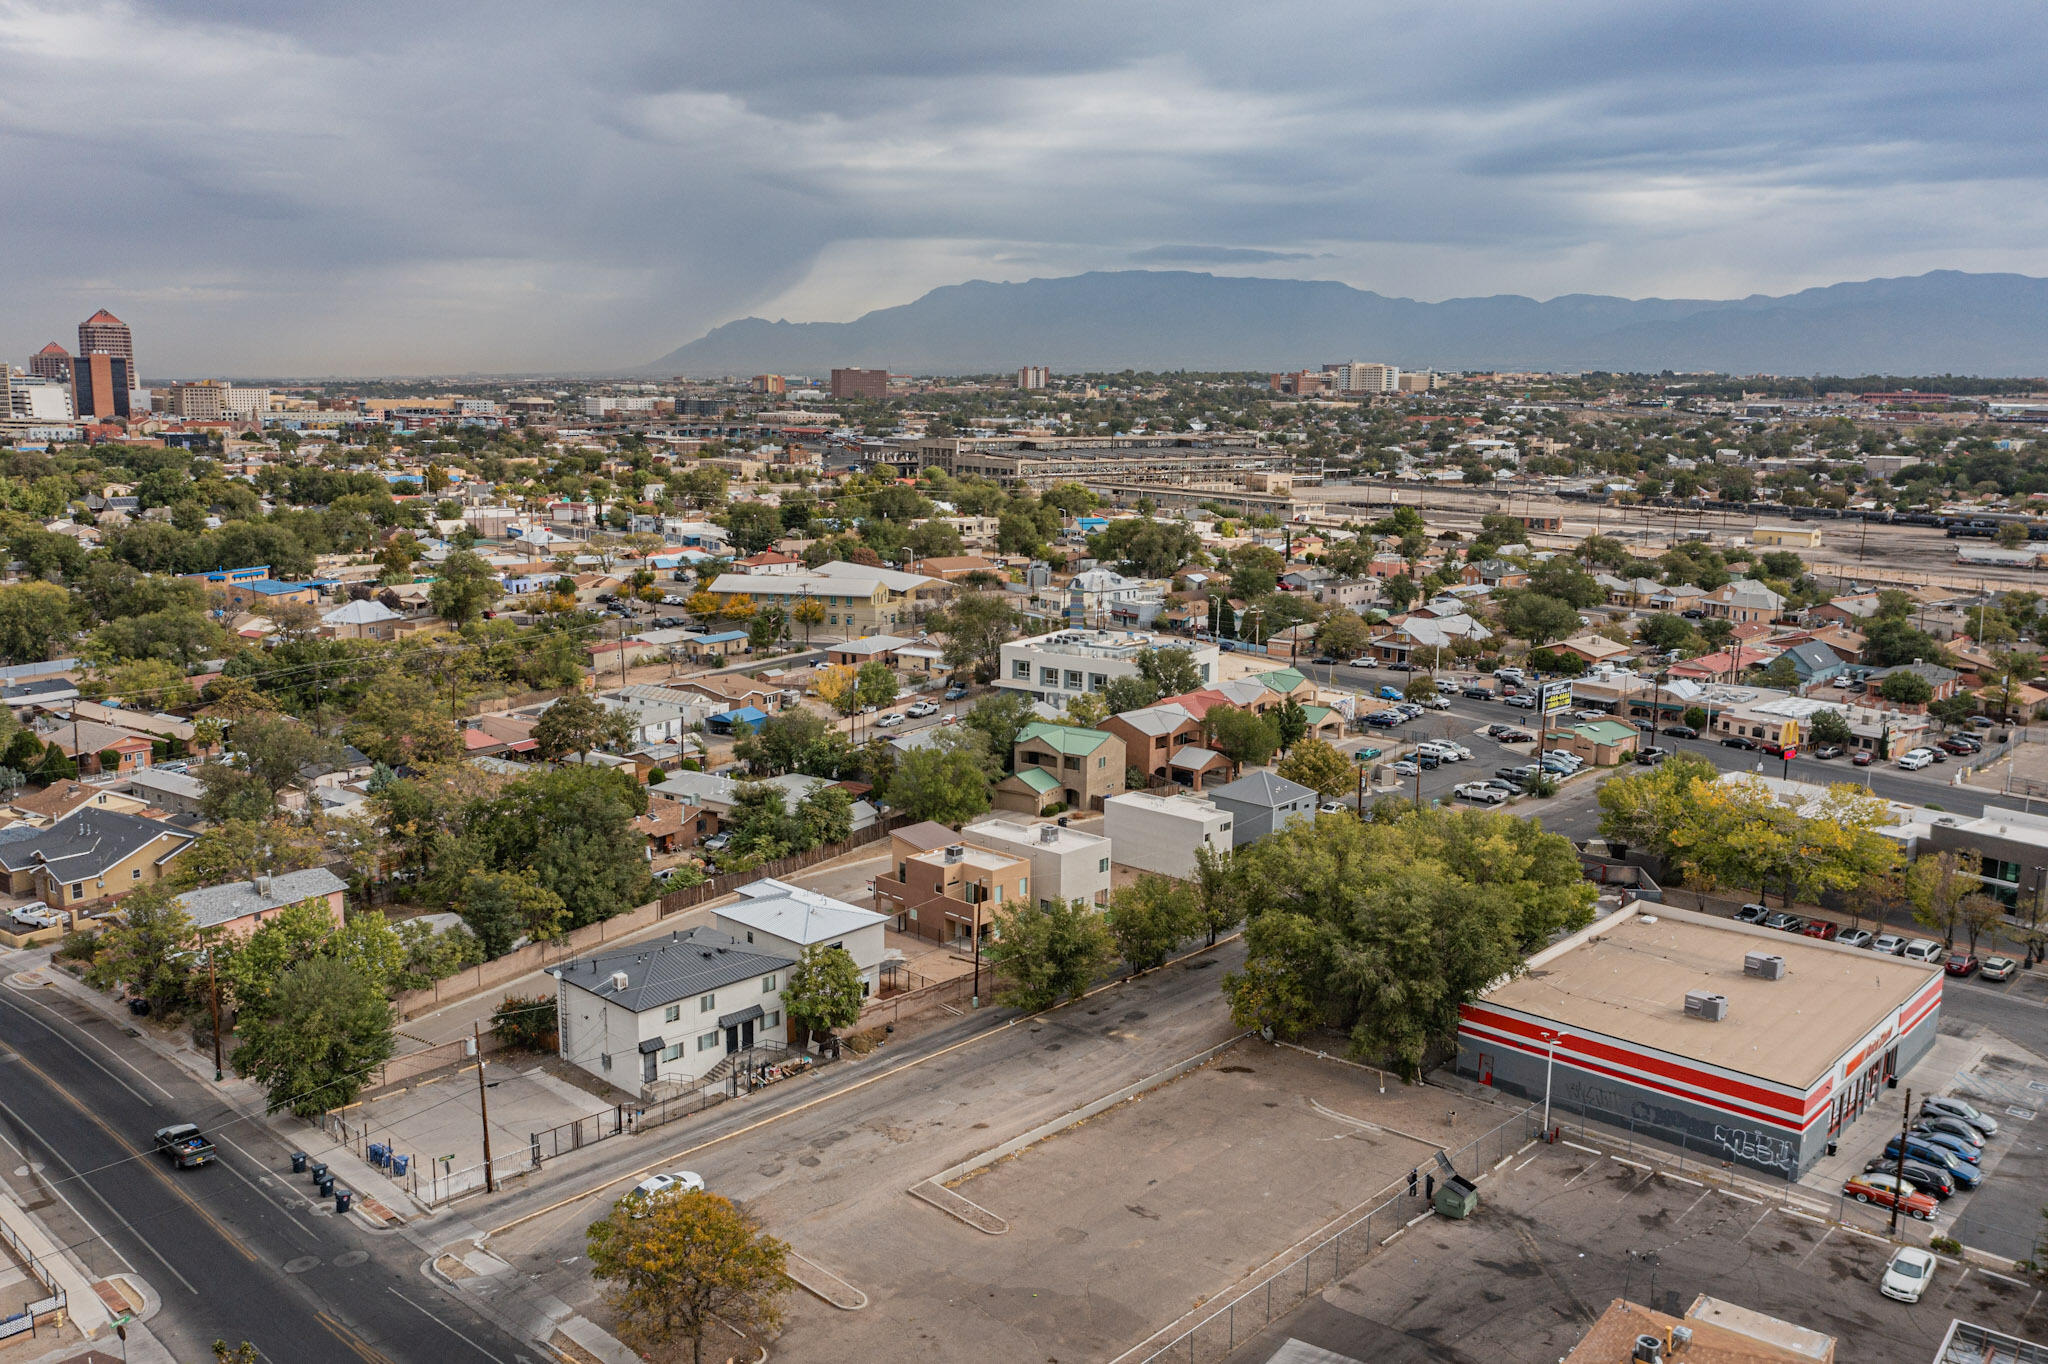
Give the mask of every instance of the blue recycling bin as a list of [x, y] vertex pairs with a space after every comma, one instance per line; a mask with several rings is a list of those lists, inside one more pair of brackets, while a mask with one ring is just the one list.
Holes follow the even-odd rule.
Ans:
[[402, 1177], [407, 1174], [411, 1157], [407, 1154], [394, 1154], [391, 1159], [392, 1174], [396, 1177]]
[[389, 1149], [386, 1145], [379, 1143], [369, 1143], [367, 1150], [369, 1161], [380, 1168], [388, 1164], [389, 1156]]

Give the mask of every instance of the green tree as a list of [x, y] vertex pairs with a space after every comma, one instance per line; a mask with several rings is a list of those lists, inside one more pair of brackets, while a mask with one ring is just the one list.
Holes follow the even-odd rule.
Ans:
[[427, 681], [407, 674], [390, 672], [377, 677], [361, 692], [342, 730], [350, 743], [371, 759], [395, 767], [452, 760], [462, 755], [462, 739], [448, 712], [448, 705]]
[[616, 1318], [615, 1334], [631, 1348], [650, 1359], [677, 1360], [687, 1357], [695, 1364], [704, 1364], [706, 1334], [728, 1328], [758, 1336], [770, 1335], [781, 1323], [780, 1299], [792, 1285], [786, 1274], [788, 1246], [765, 1233], [753, 1217], [715, 1193], [699, 1193], [616, 1204], [608, 1217], [590, 1225], [585, 1236], [593, 1277], [606, 1285], [603, 1297]]
[[464, 625], [476, 620], [502, 596], [503, 588], [495, 571], [479, 556], [469, 550], [458, 550], [449, 554], [439, 567], [434, 581], [429, 589], [429, 601], [438, 616], [456, 625]]
[[850, 837], [852, 830], [852, 798], [845, 788], [835, 785], [820, 785], [799, 800], [793, 812], [794, 818], [805, 831], [805, 844], [810, 847], [843, 842]]
[[1429, 1049], [1455, 1035], [1459, 1009], [1494, 981], [1521, 970], [1525, 955], [1559, 931], [1588, 923], [1595, 888], [1583, 880], [1572, 844], [1534, 823], [1492, 811], [1410, 811], [1379, 821], [1324, 820], [1295, 824], [1239, 852], [1248, 919], [1246, 967], [1224, 979], [1235, 1023], [1291, 1037], [1321, 1023], [1349, 1032], [1354, 1056], [1388, 1059], [1405, 1077], [1419, 1073]]
[[198, 769], [198, 777], [204, 789], [200, 799], [200, 814], [210, 822], [238, 821], [254, 823], [265, 821], [274, 815], [277, 809], [275, 795], [263, 781], [251, 774], [220, 763], [208, 763]]
[[1205, 842], [1195, 847], [1196, 865], [1192, 886], [1195, 895], [1200, 928], [1207, 934], [1208, 945], [1213, 946], [1219, 935], [1242, 922], [1244, 898], [1241, 873], [1230, 847], [1219, 849]]
[[955, 827], [987, 811], [990, 804], [989, 783], [978, 756], [964, 747], [935, 744], [906, 751], [897, 760], [896, 769], [887, 788], [887, 802], [911, 821], [931, 821]]
[[978, 700], [964, 717], [964, 724], [986, 735], [991, 752], [1006, 770], [1012, 765], [1017, 734], [1035, 719], [1030, 698], [1023, 692], [1004, 690]]
[[1648, 615], [1642, 618], [1637, 627], [1637, 638], [1648, 647], [1659, 652], [1692, 649], [1699, 644], [1699, 635], [1684, 617], [1674, 613], [1662, 612]]
[[1046, 907], [1027, 903], [998, 913], [993, 937], [981, 950], [1003, 982], [996, 995], [999, 1002], [1036, 1013], [1064, 997], [1083, 994], [1114, 956], [1116, 947], [1103, 917], [1084, 901], [1057, 901]]
[[1000, 665], [1000, 646], [1014, 638], [1023, 617], [1000, 593], [964, 593], [927, 623], [943, 636], [942, 658], [946, 666], [956, 673], [971, 672], [976, 682], [992, 682]]
[[1912, 907], [1915, 922], [1941, 937], [1945, 945], [1952, 947], [1958, 926], [1964, 917], [1964, 908], [1970, 897], [1981, 892], [1982, 883], [1953, 852], [1943, 852], [1934, 856], [1917, 858], [1905, 871], [1905, 890]]
[[235, 722], [230, 732], [232, 746], [240, 756], [237, 766], [260, 782], [274, 799], [278, 794], [305, 784], [304, 770], [333, 760], [338, 746], [301, 722], [284, 716], [256, 714]]
[[860, 970], [849, 954], [840, 946], [813, 944], [805, 948], [799, 961], [789, 972], [782, 995], [793, 1045], [801, 1046], [808, 1036], [828, 1037], [836, 1029], [852, 1026], [858, 1019], [865, 999]]
[[1309, 723], [1306, 711], [1297, 698], [1289, 695], [1280, 707], [1272, 716], [1282, 752], [1291, 750], [1308, 733]]
[[546, 1054], [556, 1053], [559, 1045], [558, 999], [549, 993], [527, 997], [508, 993], [492, 1013], [492, 1031], [506, 1047], [513, 1050]]
[[105, 667], [136, 659], [164, 659], [186, 668], [221, 653], [228, 636], [219, 624], [203, 612], [191, 609], [169, 609], [110, 621], [95, 631], [88, 651], [90, 658]]
[[31, 581], [0, 587], [0, 658], [9, 664], [41, 662], [50, 658], [56, 647], [71, 640], [76, 624], [71, 595], [63, 588], [52, 583]]
[[1848, 722], [1838, 710], [1822, 709], [1814, 713], [1807, 722], [1807, 738], [1812, 744], [1821, 745], [1845, 746], [1854, 742], [1853, 732]]
[[1101, 695], [1105, 708], [1110, 715], [1118, 715], [1150, 706], [1160, 699], [1156, 687], [1142, 676], [1124, 676], [1110, 679]]
[[541, 772], [510, 784], [493, 797], [471, 803], [462, 819], [478, 865], [489, 870], [532, 869], [540, 884], [561, 898], [569, 908], [569, 926], [576, 927], [623, 913], [649, 898], [644, 838], [632, 822], [646, 810], [646, 791], [629, 775], [608, 769], [581, 766]]
[[1191, 526], [1142, 517], [1117, 520], [1087, 538], [1089, 555], [1099, 560], [1113, 562], [1119, 572], [1147, 578], [1168, 578], [1201, 555], [1201, 540]]
[[288, 1111], [306, 1120], [354, 1101], [372, 1069], [394, 1053], [392, 1012], [378, 984], [338, 958], [320, 956], [297, 963], [284, 972], [271, 996], [256, 1008], [243, 1007], [236, 1022], [241, 1041], [232, 1058], [235, 1071], [266, 1086], [269, 1111]]
[[253, 880], [256, 876], [282, 874], [320, 866], [331, 859], [318, 831], [289, 821], [267, 807], [257, 819], [226, 818], [205, 830], [167, 869], [164, 882], [176, 892]]
[[1247, 766], [1260, 766], [1268, 762], [1279, 745], [1278, 727], [1272, 716], [1262, 716], [1223, 705], [1211, 706], [1203, 719], [1202, 727], [1208, 745], [1231, 761], [1234, 770]]
[[557, 761], [572, 754], [582, 761], [593, 749], [622, 749], [632, 738], [632, 722], [624, 711], [609, 709], [590, 696], [581, 692], [552, 702], [535, 723], [532, 733], [539, 755], [546, 761]]
[[1687, 707], [1681, 716], [1682, 723], [1702, 734], [1707, 733], [1711, 718], [1706, 709], [1698, 706]]
[[[823, 603], [812, 597], [804, 596], [791, 609], [791, 619], [804, 626], [806, 646], [810, 641], [810, 632], [813, 627], [824, 622], [827, 614]], [[701, 595], [710, 596], [706, 593]]]
[[781, 515], [778, 509], [756, 500], [732, 503], [725, 513], [726, 525], [734, 551], [740, 556], [750, 556], [770, 548], [783, 533]]
[[1140, 649], [1134, 660], [1140, 676], [1152, 684], [1159, 697], [1172, 697], [1197, 690], [1206, 685], [1190, 651], [1184, 647], [1169, 645], [1165, 646], [1147, 646]]
[[1381, 587], [1382, 594], [1395, 613], [1405, 612], [1421, 593], [1421, 589], [1411, 575], [1404, 573], [1391, 576], [1383, 580]]
[[1327, 800], [1356, 790], [1358, 769], [1340, 752], [1320, 738], [1310, 738], [1296, 745], [1275, 769], [1278, 776], [1312, 789]]
[[1364, 622], [1354, 611], [1339, 609], [1327, 612], [1317, 624], [1315, 635], [1316, 646], [1323, 654], [1343, 660], [1347, 660], [1363, 655], [1369, 644], [1369, 634]]
[[1878, 694], [1882, 699], [1896, 704], [1924, 705], [1933, 698], [1933, 688], [1926, 679], [1911, 671], [1900, 671], [1891, 673], [1882, 678], [1878, 687]]
[[1159, 966], [1180, 942], [1200, 930], [1201, 922], [1199, 907], [1191, 886], [1181, 881], [1153, 873], [1143, 873], [1134, 881], [1113, 891], [1104, 919], [1117, 952], [1133, 974]]
[[1797, 687], [1799, 683], [1798, 673], [1790, 655], [1781, 655], [1769, 664], [1758, 676], [1759, 683], [1765, 686], [1780, 689], [1792, 689]]
[[456, 909], [481, 945], [486, 960], [502, 956], [523, 939], [542, 941], [559, 936], [568, 913], [561, 897], [541, 884], [533, 870], [489, 871], [472, 869], [464, 879]]
[[187, 952], [197, 937], [194, 923], [165, 887], [152, 884], [122, 899], [118, 922], [100, 935], [96, 952], [85, 978], [100, 990], [123, 986], [131, 996], [146, 999], [157, 1016], [173, 1015], [181, 1009], [189, 997], [192, 966]]
[[879, 660], [871, 660], [860, 665], [856, 677], [856, 688], [861, 705], [879, 708], [889, 705], [896, 699], [899, 689], [899, 679], [893, 669]]
[[826, 719], [808, 708], [794, 707], [766, 718], [753, 732], [739, 737], [734, 744], [734, 756], [747, 764], [753, 776], [772, 776], [787, 772], [799, 772], [836, 779], [853, 764], [845, 738], [834, 730]]
[[1578, 612], [1566, 601], [1525, 589], [1516, 589], [1504, 594], [1501, 614], [1502, 626], [1512, 635], [1536, 646], [1563, 638], [1579, 628]]

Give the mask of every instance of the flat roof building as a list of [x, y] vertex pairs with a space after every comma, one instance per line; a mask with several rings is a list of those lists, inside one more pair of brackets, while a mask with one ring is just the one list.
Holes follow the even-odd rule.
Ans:
[[1825, 1152], [1827, 1142], [1866, 1110], [1933, 1042], [1941, 1004], [1941, 968], [1663, 906], [1646, 915], [1639, 905], [1603, 919], [1530, 958], [1526, 971], [1497, 985], [1460, 1010], [1458, 1073], [1535, 1102], [1548, 1092], [1553, 1107], [1793, 1180]]

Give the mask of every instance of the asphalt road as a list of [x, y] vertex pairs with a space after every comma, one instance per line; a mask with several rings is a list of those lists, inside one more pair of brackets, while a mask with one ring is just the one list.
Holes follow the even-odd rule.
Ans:
[[[418, 1270], [423, 1255], [410, 1241], [334, 1216], [331, 1202], [314, 1202], [304, 1176], [290, 1180], [285, 1150], [264, 1128], [240, 1119], [189, 1077], [130, 1045], [103, 1018], [55, 993], [0, 987], [0, 1141], [31, 1206], [96, 1275], [129, 1269], [156, 1289], [165, 1305], [149, 1327], [178, 1359], [209, 1359], [212, 1340], [251, 1341], [276, 1364], [442, 1364], [516, 1364], [539, 1353], [514, 1342]], [[152, 1153], [149, 1136], [158, 1126], [195, 1121], [214, 1138], [221, 1158], [212, 1166], [179, 1171]]]

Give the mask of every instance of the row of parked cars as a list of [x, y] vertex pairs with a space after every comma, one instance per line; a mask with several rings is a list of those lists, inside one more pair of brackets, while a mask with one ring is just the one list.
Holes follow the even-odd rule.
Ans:
[[1980, 959], [1968, 952], [1955, 952], [1933, 939], [1915, 938], [1857, 928], [1845, 929], [1831, 920], [1772, 910], [1762, 903], [1744, 904], [1733, 916], [1738, 921], [1921, 962], [1942, 961], [1947, 974], [1958, 977], [1980, 975], [1986, 981], [2000, 982], [2010, 979], [2020, 966], [2016, 959], [1993, 955]]
[[[1891, 1134], [1881, 1155], [1869, 1158], [1862, 1172], [1849, 1178], [1842, 1192], [1859, 1202], [1890, 1208], [1922, 1220], [1932, 1220], [1940, 1206], [1959, 1192], [1979, 1188], [1984, 1178], [1982, 1159], [1988, 1141], [2000, 1132], [1997, 1120], [1956, 1096], [1932, 1096], [1924, 1101], [1908, 1132]], [[1917, 1301], [1916, 1276], [1909, 1275], [1905, 1283], [1892, 1285], [1889, 1274], [1882, 1288], [1887, 1295]]]

